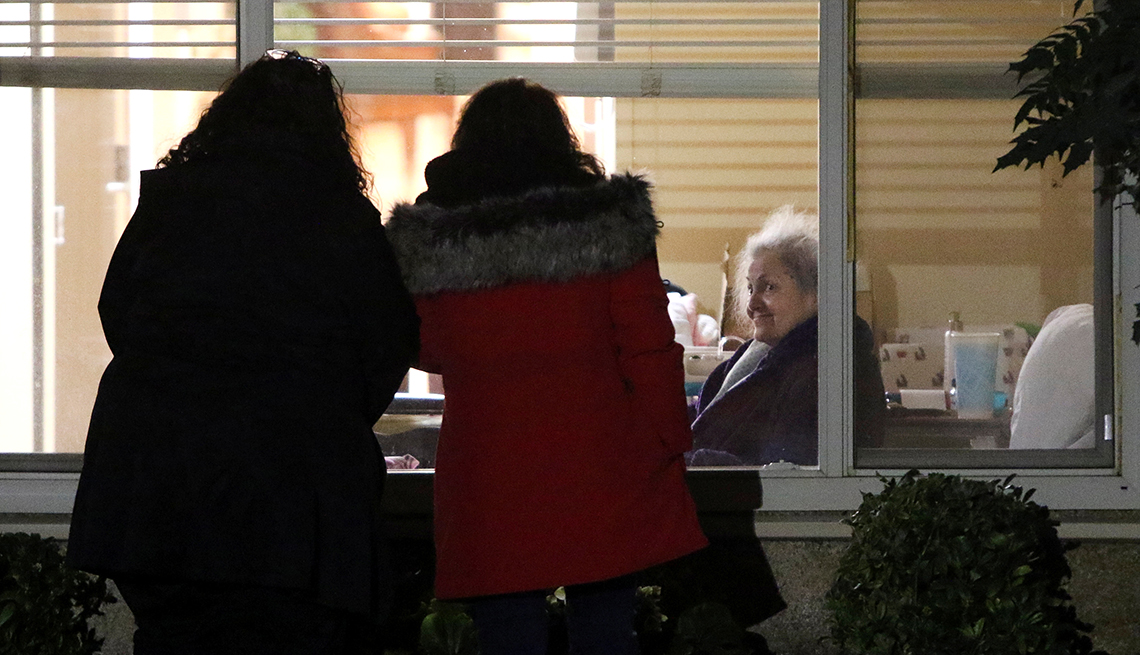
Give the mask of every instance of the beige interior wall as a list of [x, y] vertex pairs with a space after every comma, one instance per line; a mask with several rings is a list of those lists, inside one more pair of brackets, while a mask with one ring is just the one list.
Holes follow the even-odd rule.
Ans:
[[61, 90], [56, 91], [56, 137], [58, 153], [82, 153], [82, 156], [59, 156], [56, 160], [56, 204], [64, 209], [66, 241], [55, 246], [56, 318], [54, 328], [56, 387], [54, 407], [44, 408], [55, 413], [55, 449], [59, 452], [82, 452], [98, 382], [110, 355], [102, 335], [96, 305], [108, 261], [117, 236], [116, 217], [124, 212], [122, 191], [108, 191], [115, 169], [116, 115], [123, 91]]
[[1063, 179], [1058, 164], [1041, 169], [992, 171], [996, 159], [1008, 149], [1017, 102], [986, 100], [875, 100], [856, 103], [856, 201], [858, 258], [869, 274], [875, 326], [881, 338], [889, 339], [893, 327], [943, 327], [951, 311], [959, 311], [965, 326], [1022, 322], [1038, 324], [1056, 306], [1092, 301], [1092, 172], [1087, 166]]

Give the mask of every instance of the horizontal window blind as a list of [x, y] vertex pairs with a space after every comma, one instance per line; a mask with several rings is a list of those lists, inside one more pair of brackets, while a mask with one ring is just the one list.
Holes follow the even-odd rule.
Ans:
[[859, 74], [858, 95], [868, 98], [1010, 98], [1016, 91], [1016, 75], [1006, 74], [1009, 63], [1020, 58], [1029, 47], [1072, 19], [1073, 0], [858, 0], [855, 5], [855, 51]]
[[1030, 45], [1072, 19], [1073, 0], [859, 0], [856, 4], [856, 43], [863, 61], [890, 62], [1007, 62], [1020, 56]]
[[211, 2], [192, 0], [165, 2], [131, 2], [97, 0], [84, 2], [0, 2], [0, 56], [43, 56], [225, 58], [234, 58], [236, 51], [236, 21], [234, 15], [235, 2]]
[[0, 86], [178, 89], [214, 91], [234, 69], [237, 50], [236, 3], [187, 0], [160, 2], [110, 1], [106, 0], [51, 2], [13, 2], [0, 0]]
[[[381, 2], [361, 3], [321, 2], [275, 2], [274, 35], [276, 47], [296, 49], [310, 56], [339, 61], [335, 69], [354, 92], [466, 94], [489, 80], [510, 75], [527, 75], [554, 87], [564, 94], [628, 96], [720, 96], [817, 97], [819, 35], [819, 2], [735, 0], [612, 0], [600, 2], [483, 2], [460, 0], [434, 3]], [[381, 75], [373, 65], [360, 67], [361, 62], [386, 62]]]

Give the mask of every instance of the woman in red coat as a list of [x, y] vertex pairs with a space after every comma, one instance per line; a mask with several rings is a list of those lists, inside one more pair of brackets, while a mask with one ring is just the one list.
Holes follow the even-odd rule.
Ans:
[[692, 445], [683, 390], [682, 347], [676, 344], [654, 250], [658, 229], [645, 179], [629, 175], [606, 178], [597, 160], [581, 151], [555, 94], [536, 84], [518, 78], [491, 83], [474, 95], [464, 108], [449, 152], [430, 162], [425, 172], [428, 189], [415, 203], [396, 206], [387, 229], [422, 321], [420, 367], [442, 373], [446, 395], [435, 482], [436, 595], [442, 599], [468, 599], [483, 653], [545, 653], [545, 596], [550, 588], [567, 586], [570, 636], [575, 653], [636, 653], [633, 619], [636, 586], [631, 574], [700, 549], [705, 544], [684, 479], [683, 455]]

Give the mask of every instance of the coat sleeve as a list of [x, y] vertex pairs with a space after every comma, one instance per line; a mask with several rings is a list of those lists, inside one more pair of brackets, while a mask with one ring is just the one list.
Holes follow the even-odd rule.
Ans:
[[419, 333], [420, 320], [412, 299], [404, 284], [393, 252], [377, 213], [370, 234], [371, 255], [374, 259], [370, 277], [363, 290], [367, 300], [366, 321], [365, 376], [368, 381], [368, 397], [369, 413], [376, 419], [385, 411], [407, 372], [410, 364], [415, 362], [420, 348]]
[[618, 275], [613, 281], [611, 291], [611, 313], [614, 325], [619, 370], [630, 394], [639, 420], [648, 423], [671, 454], [682, 454], [692, 447], [692, 439], [684, 390], [683, 347], [674, 340], [674, 330], [667, 311], [667, 300], [658, 268], [657, 257], [653, 255]]
[[856, 317], [856, 325], [854, 337], [855, 395], [854, 421], [855, 427], [855, 442], [858, 447], [881, 447], [885, 431], [885, 393], [878, 354], [874, 346], [873, 335], [870, 328], [863, 319]]
[[794, 365], [794, 369], [786, 372], [776, 397], [772, 399], [771, 423], [769, 427], [770, 439], [762, 446], [758, 463], [765, 464], [783, 461], [805, 466], [815, 466], [818, 462], [818, 363], [815, 357], [800, 359]]
[[139, 292], [139, 282], [133, 272], [140, 253], [152, 237], [158, 222], [155, 216], [162, 195], [167, 192], [165, 181], [165, 171], [143, 171], [139, 202], [135, 212], [125, 228], [117, 243], [110, 260], [98, 302], [98, 310], [106, 341], [113, 354], [120, 352], [126, 330], [125, 319]]

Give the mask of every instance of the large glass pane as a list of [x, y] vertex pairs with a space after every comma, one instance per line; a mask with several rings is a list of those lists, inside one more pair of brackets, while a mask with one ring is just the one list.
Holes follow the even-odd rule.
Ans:
[[[1064, 177], [1059, 164], [1028, 170], [991, 171], [1012, 137], [1013, 119], [1019, 107], [1012, 78], [1000, 75], [1006, 64], [1071, 16], [1072, 2], [984, 3], [863, 0], [857, 4], [856, 62], [867, 82], [855, 102], [856, 311], [873, 327], [888, 404], [885, 437], [876, 448], [856, 448], [856, 466], [872, 466], [1087, 466], [1112, 462], [1095, 411], [1093, 308], [1095, 275], [1093, 171], [1091, 165]], [[915, 80], [915, 70], [924, 77], [907, 87], [900, 80]]]
[[88, 2], [4, 2], [0, 9], [0, 67], [5, 87], [0, 88], [0, 170], [5, 221], [0, 295], [5, 311], [0, 372], [0, 453], [81, 453], [97, 381], [109, 357], [97, 315], [98, 294], [109, 256], [136, 202], [138, 171], [152, 166], [196, 120], [212, 93], [127, 90], [153, 88], [214, 88], [232, 68], [236, 52], [235, 2], [130, 2], [96, 1]]
[[192, 126], [212, 94], [193, 92], [10, 88], [0, 90], [0, 142], [7, 144], [2, 158], [5, 235], [0, 263], [0, 293], [5, 309], [0, 388], [0, 453], [81, 453], [99, 376], [110, 358], [96, 311], [99, 292], [111, 252], [136, 203], [139, 171], [150, 168]]

